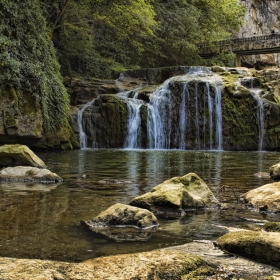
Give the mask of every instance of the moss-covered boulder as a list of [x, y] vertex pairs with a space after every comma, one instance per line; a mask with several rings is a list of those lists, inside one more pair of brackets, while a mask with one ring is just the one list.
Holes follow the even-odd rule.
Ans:
[[43, 168], [44, 169], [40, 168], [25, 166], [18, 166], [14, 167], [9, 167], [5, 168], [0, 171], [0, 181], [21, 182], [42, 183], [47, 183], [45, 184], [61, 182], [63, 180], [55, 173], [53, 173], [47, 169]]
[[165, 181], [152, 189], [151, 191], [135, 198], [130, 203], [130, 205], [148, 209], [158, 216], [172, 216], [179, 217], [184, 215], [185, 211], [210, 208], [220, 206], [219, 202], [204, 181], [195, 174], [194, 173], [190, 173], [181, 177], [175, 177]]
[[252, 259], [259, 262], [266, 263], [273, 265], [280, 268], [280, 233], [273, 232], [251, 231], [246, 231], [241, 231], [230, 232], [226, 234], [219, 238], [216, 242], [219, 248], [225, 251], [242, 256]]
[[45, 163], [31, 150], [25, 145], [18, 144], [10, 145], [7, 144], [5, 145], [0, 146], [0, 169], [1, 167], [12, 166], [21, 166], [19, 165], [27, 166], [31, 166], [35, 167], [44, 168], [45, 167]]
[[157, 219], [154, 214], [147, 210], [135, 207], [128, 205], [117, 203], [106, 210], [93, 219], [88, 221], [82, 221], [81, 223], [87, 226], [91, 230], [95, 232], [101, 233], [109, 237], [118, 241], [127, 241], [146, 240], [152, 236], [152, 235], [157, 229], [159, 225]]
[[279, 199], [280, 195], [280, 182], [276, 182], [274, 183], [270, 183], [249, 191], [241, 196], [240, 199], [242, 202], [260, 211], [266, 211], [275, 213], [279, 213], [280, 211], [280, 203]]

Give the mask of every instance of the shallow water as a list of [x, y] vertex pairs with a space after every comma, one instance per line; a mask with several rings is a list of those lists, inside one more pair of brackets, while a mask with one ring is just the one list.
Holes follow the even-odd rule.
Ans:
[[[221, 226], [230, 226], [251, 229], [260, 225], [265, 221], [279, 221], [279, 215], [266, 215], [246, 209], [238, 203], [236, 197], [249, 190], [271, 182], [270, 178], [259, 178], [253, 175], [258, 172], [268, 172], [270, 166], [279, 162], [279, 153], [269, 152], [247, 152], [152, 150], [77, 150], [64, 152], [37, 153], [51, 171], [57, 172], [65, 181], [55, 186], [32, 185], [7, 183], [0, 183], [0, 256], [48, 259], [71, 261], [78, 261], [99, 256], [136, 252], [182, 244], [200, 239], [214, 240], [226, 232]], [[131, 199], [148, 191], [158, 184], [172, 177], [185, 175], [190, 172], [194, 172], [204, 180], [221, 202], [228, 204], [228, 209], [222, 210], [191, 212], [181, 219], [167, 220], [159, 219], [160, 230], [156, 233], [147, 242], [117, 242], [99, 234], [91, 232], [81, 226], [79, 221], [91, 219], [110, 206], [116, 203], [128, 204]], [[227, 185], [224, 191], [219, 191], [222, 185]]]

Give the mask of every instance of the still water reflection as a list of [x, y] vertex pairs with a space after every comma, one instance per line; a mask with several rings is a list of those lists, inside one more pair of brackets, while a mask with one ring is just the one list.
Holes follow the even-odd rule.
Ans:
[[[110, 206], [116, 203], [128, 204], [131, 199], [148, 191], [158, 184], [172, 177], [185, 175], [190, 172], [194, 172], [204, 180], [216, 195], [222, 185], [231, 185], [237, 196], [249, 190], [271, 182], [269, 178], [259, 178], [253, 175], [259, 171], [267, 172], [270, 166], [279, 162], [279, 154], [271, 152], [240, 152], [190, 151], [114, 150], [76, 150], [76, 151], [42, 153], [36, 153], [46, 164], [50, 170], [60, 175], [65, 181], [55, 186], [48, 186], [4, 183], [0, 184], [0, 256], [50, 259], [70, 261], [78, 261], [99, 256], [143, 251], [186, 243], [198, 239], [214, 240], [226, 231], [218, 225], [248, 228], [254, 228], [266, 220], [275, 221], [280, 216], [274, 215], [263, 215], [253, 211], [248, 211], [238, 204], [231, 188], [219, 193], [218, 198], [221, 202], [229, 204], [228, 209], [190, 213], [182, 219], [174, 220], [159, 220], [161, 229], [146, 242], [124, 242], [118, 243], [102, 235], [87, 231], [80, 225], [80, 221], [91, 219]], [[106, 185], [102, 180], [109, 180]], [[118, 181], [131, 181], [122, 183]]]

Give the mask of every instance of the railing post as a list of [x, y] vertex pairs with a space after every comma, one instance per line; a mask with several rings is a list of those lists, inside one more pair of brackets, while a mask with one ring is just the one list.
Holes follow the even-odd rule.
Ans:
[[235, 67], [241, 67], [241, 55], [240, 54], [236, 54], [235, 63]]

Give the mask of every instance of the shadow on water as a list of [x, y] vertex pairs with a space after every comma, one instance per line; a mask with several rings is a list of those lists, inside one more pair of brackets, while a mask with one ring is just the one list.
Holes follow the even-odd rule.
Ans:
[[[261, 178], [253, 175], [258, 172], [268, 172], [269, 167], [278, 162], [279, 157], [277, 153], [269, 152], [234, 152], [157, 150], [78, 150], [65, 152], [38, 153], [39, 157], [44, 161], [50, 170], [57, 173], [65, 180], [61, 183], [53, 186], [27, 185], [4, 183], [0, 183], [0, 256], [48, 259], [71, 261], [78, 261], [99, 256], [144, 251], [182, 244], [201, 239], [213, 240], [225, 233], [225, 229], [220, 226], [231, 226], [252, 229], [260, 225], [267, 220], [271, 221], [279, 219], [275, 214], [266, 216], [254, 211], [248, 211], [236, 202], [236, 197], [249, 190], [271, 182], [269, 178]], [[160, 228], [150, 239], [144, 242], [116, 242], [100, 234], [88, 231], [80, 225], [80, 221], [91, 219], [110, 206], [116, 203], [128, 204], [131, 199], [148, 191], [158, 184], [172, 177], [185, 175], [190, 172], [194, 172], [204, 180], [221, 202], [226, 203], [229, 207], [224, 210], [190, 212], [184, 218], [171, 220], [159, 220]], [[221, 191], [223, 185], [232, 186]]]

